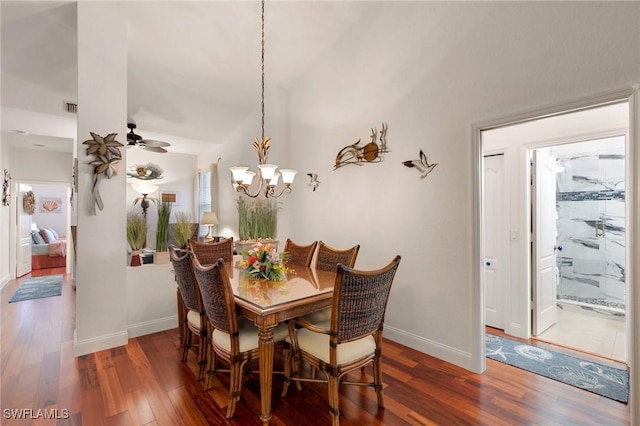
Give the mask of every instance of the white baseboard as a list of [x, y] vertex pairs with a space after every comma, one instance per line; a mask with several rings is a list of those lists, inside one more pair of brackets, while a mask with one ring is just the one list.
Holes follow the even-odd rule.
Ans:
[[461, 367], [470, 371], [474, 371], [473, 366], [474, 365], [471, 353], [467, 352], [451, 347], [442, 344], [407, 332], [385, 324], [384, 329], [384, 337], [388, 339], [437, 358]]
[[10, 274], [6, 274], [2, 279], [2, 280], [0, 283], [0, 290], [4, 288], [4, 287], [11, 279], [11, 278]]
[[141, 323], [128, 325], [128, 334], [129, 338], [132, 338], [150, 334], [178, 327], [178, 322], [177, 315], [167, 317], [145, 322]]
[[103, 350], [126, 345], [128, 342], [128, 335], [127, 331], [124, 331], [81, 341], [77, 340], [76, 330], [74, 330], [74, 354], [76, 357], [96, 352]]

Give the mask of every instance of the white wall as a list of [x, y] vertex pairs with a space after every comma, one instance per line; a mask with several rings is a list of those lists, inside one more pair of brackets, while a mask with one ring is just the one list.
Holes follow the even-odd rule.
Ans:
[[11, 148], [11, 162], [12, 178], [16, 180], [38, 182], [61, 182], [70, 183], [72, 174], [72, 154], [69, 152], [45, 151], [31, 149]]
[[[93, 168], [89, 163], [95, 157], [86, 155], [86, 146], [82, 143], [91, 137], [90, 132], [103, 136], [113, 132], [120, 132], [127, 120], [127, 28], [122, 19], [112, 15], [105, 2], [78, 2], [77, 6], [78, 14], [78, 103], [83, 106], [78, 110], [78, 180], [76, 298], [76, 333], [74, 337], [74, 354], [79, 355], [126, 344], [128, 339], [127, 329], [126, 282], [126, 175], [121, 172], [109, 179], [100, 177], [99, 189], [105, 208], [93, 214], [89, 208], [92, 204], [91, 193], [94, 181]], [[117, 164], [120, 171], [126, 166], [127, 149], [122, 147], [122, 160]], [[119, 136], [120, 143], [126, 142], [126, 137]]]
[[[321, 239], [338, 248], [362, 244], [356, 268], [374, 268], [388, 263], [396, 253], [403, 256], [389, 302], [385, 328], [386, 336], [469, 369], [476, 369], [482, 352], [473, 344], [479, 325], [471, 313], [478, 308], [474, 295], [474, 258], [473, 163], [470, 130], [472, 123], [545, 106], [554, 105], [629, 86], [639, 81], [639, 5], [634, 3], [476, 2], [414, 2], [398, 3], [386, 2], [373, 4], [366, 26], [357, 26], [292, 89], [290, 109], [290, 143], [293, 163], [302, 173], [317, 172], [321, 183], [316, 193], [299, 181], [285, 202], [291, 213], [289, 237], [301, 241]], [[338, 150], [360, 138], [366, 141], [371, 128], [385, 121], [390, 125], [387, 136], [389, 151], [382, 163], [331, 170]], [[419, 180], [417, 172], [402, 166], [401, 161], [416, 159], [421, 148], [438, 167], [426, 180]]]
[[[35, 196], [36, 204], [35, 212], [32, 216], [32, 223], [36, 223], [39, 228], [52, 228], [62, 237], [68, 236], [68, 225], [69, 203], [68, 186], [45, 184], [31, 184]], [[42, 198], [48, 198], [61, 199], [62, 203], [59, 209], [54, 212], [43, 212], [41, 208], [42, 202]]]
[[177, 327], [176, 285], [171, 262], [160, 265], [150, 264], [126, 268], [126, 290], [127, 324], [128, 336], [131, 338]]

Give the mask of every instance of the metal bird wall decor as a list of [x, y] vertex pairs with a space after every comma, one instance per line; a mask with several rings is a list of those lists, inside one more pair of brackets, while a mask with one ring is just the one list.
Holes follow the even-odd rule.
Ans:
[[3, 193], [2, 198], [2, 205], [5, 206], [9, 206], [10, 204], [10, 197], [11, 199], [10, 191], [10, 187], [11, 177], [9, 171], [6, 169], [4, 169]]
[[438, 163], [429, 163], [426, 156], [421, 149], [419, 152], [419, 159], [403, 161], [403, 165], [410, 168], [414, 168], [420, 172], [420, 179], [424, 179], [434, 170]]
[[318, 175], [315, 173], [307, 173], [307, 177], [308, 175], [310, 178], [310, 183], [307, 185], [311, 187], [312, 186], [314, 193], [321, 182], [318, 179]]
[[386, 135], [388, 127], [386, 123], [382, 123], [382, 127], [378, 139], [378, 133], [377, 128], [372, 128], [371, 141], [363, 146], [359, 146], [361, 139], [356, 142], [341, 149], [337, 155], [335, 161], [334, 170], [346, 165], [351, 164], [361, 165], [364, 163], [375, 163], [383, 161], [381, 154], [389, 152], [387, 148]]

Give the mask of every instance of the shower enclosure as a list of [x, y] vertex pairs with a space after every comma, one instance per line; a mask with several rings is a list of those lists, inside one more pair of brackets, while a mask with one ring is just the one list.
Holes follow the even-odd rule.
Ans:
[[557, 159], [557, 250], [556, 254], [559, 277], [557, 289], [558, 303], [571, 303], [619, 314], [625, 314], [625, 138], [620, 136], [552, 147]]

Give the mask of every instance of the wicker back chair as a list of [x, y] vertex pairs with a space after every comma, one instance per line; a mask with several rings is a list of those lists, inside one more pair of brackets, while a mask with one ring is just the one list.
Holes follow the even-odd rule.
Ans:
[[192, 346], [194, 333], [199, 339], [199, 370], [197, 379], [202, 381], [206, 364], [207, 333], [206, 318], [202, 300], [193, 271], [191, 261], [187, 252], [177, 252], [174, 246], [169, 246], [170, 258], [172, 263], [178, 288], [183, 309], [178, 310], [183, 313], [179, 319], [181, 323], [182, 335], [181, 345], [183, 349], [182, 354], [182, 361], [186, 361], [190, 347]]
[[[318, 381], [318, 379], [299, 377], [298, 372], [298, 362], [302, 359], [316, 369], [324, 373], [328, 387], [330, 410], [334, 425], [339, 425], [339, 384], [350, 384], [368, 386], [373, 386], [377, 394], [378, 407], [384, 407], [382, 388], [381, 358], [383, 325], [386, 307], [392, 283], [400, 261], [400, 256], [396, 256], [391, 263], [381, 269], [373, 271], [359, 271], [339, 265], [337, 273], [332, 302], [332, 316], [328, 327], [311, 324], [301, 319], [289, 321], [289, 332], [291, 344], [291, 354], [285, 358], [285, 382], [282, 395], [285, 397], [290, 380], [305, 381]], [[374, 366], [373, 383], [362, 382], [340, 381], [344, 375], [373, 361]]]
[[[343, 250], [336, 249], [329, 246], [322, 241], [319, 241], [318, 252], [316, 260], [316, 269], [335, 272], [338, 264], [351, 268], [355, 266], [356, 259], [359, 252], [359, 245]], [[331, 315], [331, 308], [326, 308], [320, 311], [314, 312], [305, 316], [303, 320], [313, 323], [323, 322], [329, 320]]]
[[284, 251], [289, 253], [289, 259], [288, 264], [310, 267], [314, 253], [318, 242], [316, 241], [309, 245], [298, 245], [288, 238], [286, 241]]
[[232, 263], [233, 257], [233, 252], [234, 246], [233, 241], [233, 237], [224, 239], [219, 242], [207, 243], [203, 243], [192, 240], [189, 241], [189, 245], [191, 250], [202, 265], [210, 265], [215, 263], [220, 257], [226, 262]]
[[[237, 316], [234, 295], [228, 274], [224, 266], [224, 260], [218, 260], [212, 265], [202, 266], [195, 255], [191, 252], [191, 261], [193, 265], [194, 273], [199, 286], [207, 318], [214, 331], [211, 336], [210, 352], [207, 367], [208, 375], [205, 386], [206, 390], [211, 389], [213, 374], [224, 371], [230, 373], [229, 401], [226, 418], [234, 417], [236, 404], [240, 397], [244, 367], [246, 363], [259, 358], [258, 341], [259, 343], [258, 329], [253, 322], [242, 316]], [[281, 324], [274, 329], [275, 350], [283, 349], [288, 346], [285, 341], [288, 331], [286, 324]], [[217, 368], [218, 358], [223, 360], [231, 367], [227, 370]]]
[[351, 268], [354, 267], [360, 246], [358, 245], [348, 249], [342, 250], [336, 249], [326, 244], [322, 241], [320, 241], [318, 247], [318, 252], [316, 260], [316, 269], [335, 272], [338, 264]]

